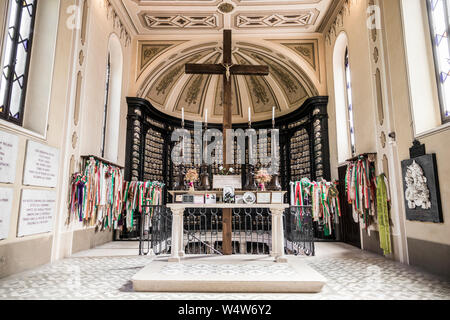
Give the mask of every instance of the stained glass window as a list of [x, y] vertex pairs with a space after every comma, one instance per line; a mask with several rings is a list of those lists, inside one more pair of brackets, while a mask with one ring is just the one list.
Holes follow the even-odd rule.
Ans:
[[449, 20], [450, 13], [448, 0], [427, 0], [432, 38], [435, 62], [442, 113], [443, 122], [450, 122], [450, 59]]
[[347, 47], [345, 54], [345, 76], [347, 96], [348, 116], [349, 127], [350, 135], [351, 149], [352, 155], [356, 154], [355, 134], [354, 123], [354, 119], [352, 99], [352, 90], [351, 75], [349, 61], [348, 49]]
[[36, 10], [37, 0], [8, 0], [8, 14], [6, 22], [2, 60], [2, 72], [0, 80], [0, 118], [22, 125], [29, 67], [31, 55], [31, 51]]

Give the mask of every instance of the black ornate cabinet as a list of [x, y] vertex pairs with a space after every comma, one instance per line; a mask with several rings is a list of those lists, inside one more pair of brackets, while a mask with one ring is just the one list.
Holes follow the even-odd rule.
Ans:
[[[328, 121], [327, 106], [329, 97], [315, 97], [307, 100], [300, 108], [289, 114], [276, 119], [276, 128], [280, 130], [280, 178], [283, 189], [288, 190], [290, 181], [299, 180], [304, 177], [314, 180], [331, 179], [329, 156]], [[181, 127], [181, 120], [165, 114], [155, 108], [146, 99], [127, 97], [128, 106], [125, 175], [126, 180], [153, 181], [160, 181], [166, 184], [166, 190], [172, 188], [178, 168], [172, 164], [170, 155], [175, 143], [171, 141], [171, 135], [174, 130]], [[268, 121], [252, 123], [252, 129], [272, 129], [272, 121]], [[236, 172], [245, 178], [246, 165], [235, 165]], [[190, 121], [185, 121], [185, 128], [190, 131], [193, 137], [194, 123]], [[248, 124], [235, 124], [233, 129], [248, 129]], [[217, 173], [220, 164], [212, 165], [210, 175]], [[208, 128], [222, 129], [221, 124], [208, 124]], [[193, 145], [191, 150], [195, 158], [196, 149]], [[270, 151], [270, 133], [267, 142]], [[200, 165], [191, 165], [200, 171]], [[240, 152], [235, 147], [235, 153]], [[166, 201], [169, 195], [165, 194]], [[262, 165], [258, 164], [257, 168]], [[193, 139], [191, 143], [195, 143]]]

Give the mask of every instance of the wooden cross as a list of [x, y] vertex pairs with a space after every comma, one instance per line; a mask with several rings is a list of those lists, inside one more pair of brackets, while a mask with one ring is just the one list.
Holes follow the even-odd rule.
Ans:
[[[269, 66], [247, 65], [234, 65], [232, 62], [232, 35], [231, 30], [224, 30], [223, 35], [223, 64], [186, 64], [185, 69], [185, 74], [214, 74], [223, 75], [223, 159], [224, 167], [228, 169], [226, 147], [227, 143], [226, 138], [226, 130], [232, 129], [232, 84], [231, 80], [233, 75], [242, 75], [265, 76], [269, 75]], [[224, 255], [232, 255], [232, 240], [231, 236], [232, 232], [231, 213], [231, 209], [223, 209], [223, 236], [222, 247]]]

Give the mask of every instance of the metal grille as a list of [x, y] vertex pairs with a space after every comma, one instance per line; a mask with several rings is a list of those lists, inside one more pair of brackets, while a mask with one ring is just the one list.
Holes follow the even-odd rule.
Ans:
[[314, 234], [314, 227], [311, 207], [292, 206], [289, 209], [285, 211], [284, 218], [285, 252], [287, 254], [314, 256], [315, 255]]
[[139, 255], [147, 255], [152, 252], [157, 255], [162, 254], [169, 254], [171, 246], [172, 218], [172, 214], [170, 210], [164, 206], [150, 206], [144, 207], [144, 211], [140, 216], [140, 224], [141, 222], [140, 232]]
[[222, 244], [222, 213], [220, 209], [205, 209], [198, 208], [194, 209], [186, 209], [184, 216], [184, 245], [186, 254], [221, 254]]
[[0, 89], [0, 117], [6, 120], [22, 126], [23, 120], [23, 116], [30, 61], [34, 27], [36, 14], [37, 0], [9, 0], [9, 12], [7, 24], [7, 31], [4, 55], [4, 59], [2, 65], [2, 71]]
[[272, 220], [270, 210], [266, 209], [233, 209], [232, 225], [233, 231], [233, 254], [248, 254], [265, 255], [270, 253], [272, 246]]

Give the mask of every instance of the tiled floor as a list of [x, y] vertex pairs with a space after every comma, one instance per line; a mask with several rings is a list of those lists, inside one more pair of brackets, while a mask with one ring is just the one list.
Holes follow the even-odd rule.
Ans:
[[128, 299], [163, 299], [196, 300], [216, 299], [221, 300], [316, 299], [439, 299], [450, 300], [450, 282], [419, 270], [352, 247], [344, 244], [317, 243], [317, 257], [295, 257], [304, 261], [328, 280], [321, 293], [315, 294], [222, 294], [200, 293], [134, 293], [130, 280], [136, 273], [151, 262], [151, 257], [137, 257], [136, 243], [112, 243], [102, 247], [77, 254], [73, 257], [23, 273], [0, 280], [0, 299]]

